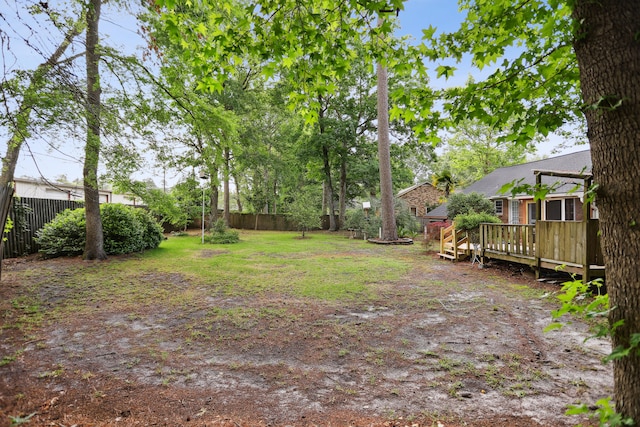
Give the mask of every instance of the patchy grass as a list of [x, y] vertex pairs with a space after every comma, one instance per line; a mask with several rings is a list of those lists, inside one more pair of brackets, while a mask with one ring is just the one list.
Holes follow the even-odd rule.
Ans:
[[[198, 236], [176, 236], [162, 242], [159, 248], [140, 254], [112, 258], [102, 263], [75, 263], [62, 275], [38, 275], [32, 272], [24, 272], [31, 280], [20, 296], [11, 301], [12, 309], [4, 316], [14, 321], [4, 323], [3, 327], [17, 327], [24, 330], [36, 327], [46, 320], [54, 321], [73, 315], [99, 312], [102, 307], [135, 312], [148, 305], [161, 304], [168, 309], [194, 310], [205, 298], [223, 295], [229, 297], [245, 297], [270, 293], [328, 301], [365, 301], [379, 297], [371, 283], [397, 280], [410, 269], [410, 263], [396, 256], [388, 256], [386, 248], [375, 248], [363, 241], [351, 240], [335, 234], [313, 233], [306, 239], [298, 239], [296, 233], [242, 231], [240, 243], [231, 245], [202, 245]], [[246, 325], [252, 324], [248, 319], [268, 313], [227, 313], [227, 318]]]

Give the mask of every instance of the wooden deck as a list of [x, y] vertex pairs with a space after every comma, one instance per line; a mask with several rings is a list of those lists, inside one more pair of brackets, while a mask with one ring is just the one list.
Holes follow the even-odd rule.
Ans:
[[[538, 277], [544, 269], [561, 269], [567, 272], [581, 275], [583, 280], [587, 282], [596, 277], [604, 277], [605, 270], [599, 233], [599, 223], [597, 219], [590, 219], [591, 208], [589, 199], [585, 198], [582, 208], [582, 221], [542, 221], [542, 199], [536, 199], [536, 218], [535, 225], [510, 224], [481, 224], [479, 248], [473, 251], [474, 258], [479, 257], [482, 264], [487, 259], [496, 259], [528, 265], [534, 268]], [[472, 251], [461, 251], [458, 246], [465, 243], [469, 246], [468, 236], [466, 242], [460, 240], [454, 224], [441, 232], [441, 257], [458, 260], [463, 256], [468, 256]], [[542, 171], [535, 170], [536, 186], [541, 186], [543, 176], [549, 176], [583, 180], [583, 195], [591, 188], [592, 174], [580, 172]]]
[[535, 225], [495, 224], [482, 224], [480, 230], [480, 251], [481, 263], [486, 259], [498, 259], [528, 265], [534, 268], [539, 276], [543, 269], [553, 270], [558, 269], [571, 273], [581, 275], [586, 282], [596, 277], [603, 277], [605, 272], [598, 231], [598, 220], [589, 220], [581, 222], [561, 221], [537, 221]]

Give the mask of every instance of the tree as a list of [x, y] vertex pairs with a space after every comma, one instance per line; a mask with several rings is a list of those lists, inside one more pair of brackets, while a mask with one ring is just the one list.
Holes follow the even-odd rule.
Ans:
[[[582, 0], [575, 3], [572, 16], [580, 31], [573, 43], [580, 71], [581, 89], [592, 155], [594, 181], [599, 185], [596, 194], [600, 215], [600, 228], [607, 275], [607, 287], [612, 308], [609, 317], [610, 325], [621, 325], [612, 330], [613, 347], [630, 348], [632, 340], [640, 333], [640, 260], [640, 222], [637, 217], [640, 212], [640, 159], [638, 155], [640, 143], [640, 95], [637, 89], [640, 84], [640, 53], [637, 36], [640, 19], [640, 2], [604, 0], [598, 3]], [[614, 390], [617, 411], [640, 422], [640, 384], [637, 380], [640, 373], [640, 353], [636, 348], [627, 356], [614, 361]]]
[[[53, 51], [34, 71], [24, 67], [28, 64], [16, 60], [17, 68], [7, 67], [0, 88], [4, 105], [0, 118], [0, 124], [8, 129], [7, 153], [3, 159], [3, 172], [0, 181], [8, 182], [12, 180], [19, 152], [23, 145], [35, 141], [42, 142], [54, 149], [62, 151], [64, 145], [77, 141], [81, 132], [85, 132], [84, 173], [87, 202], [97, 206], [93, 208], [88, 206], [90, 220], [86, 223], [94, 230], [87, 234], [87, 259], [101, 259], [104, 255], [100, 249], [102, 236], [97, 203], [98, 176], [97, 169], [104, 148], [103, 140], [137, 128], [135, 118], [141, 115], [131, 113], [135, 107], [132, 101], [136, 97], [118, 96], [117, 91], [108, 91], [107, 97], [103, 97], [103, 90], [109, 87], [108, 78], [100, 78], [98, 64], [102, 64], [111, 71], [121, 85], [121, 90], [134, 88], [138, 82], [134, 71], [140, 71], [138, 61], [104, 45], [99, 45], [98, 22], [100, 18], [100, 3], [77, 1], [62, 5], [43, 2], [31, 4], [17, 2], [16, 6], [26, 11], [31, 19], [22, 21], [20, 12], [15, 14], [18, 20], [34, 36], [29, 40], [23, 40], [23, 44], [37, 54]], [[4, 33], [5, 26], [0, 32], [3, 40], [7, 37], [8, 43], [3, 43], [3, 55], [11, 54], [12, 38], [20, 39], [20, 31], [9, 25], [15, 34]], [[48, 34], [56, 34], [57, 29], [63, 36], [62, 42], [56, 40]], [[84, 31], [85, 43], [75, 43]], [[115, 152], [121, 144], [116, 141], [111, 148]], [[82, 153], [72, 153], [70, 157], [82, 158]], [[121, 142], [129, 138], [113, 138]], [[79, 72], [80, 65], [85, 69]]]
[[[162, 32], [175, 41], [187, 47], [181, 59], [195, 68], [211, 70], [200, 80], [199, 87], [214, 91], [222, 89], [224, 82], [241, 61], [249, 57], [259, 59], [264, 74], [269, 78], [277, 71], [284, 71], [293, 89], [289, 101], [300, 107], [308, 123], [318, 121], [319, 99], [335, 90], [335, 81], [347, 73], [357, 53], [354, 46], [365, 45], [366, 58], [400, 74], [424, 74], [425, 68], [417, 49], [413, 49], [402, 41], [390, 37], [394, 27], [392, 17], [374, 25], [378, 15], [386, 10], [399, 11], [404, 0], [392, 0], [388, 2], [370, 1], [363, 2], [330, 0], [322, 3], [279, 0], [277, 1], [260, 1], [243, 5], [230, 1], [222, 8], [212, 2], [198, 2], [197, 6], [199, 13], [195, 16], [171, 1], [159, 1], [163, 27]], [[383, 134], [382, 152], [384, 188], [385, 202], [392, 198], [392, 186], [390, 168], [385, 163], [385, 143]], [[391, 226], [393, 217], [392, 204], [384, 202], [383, 209], [387, 217], [385, 228], [390, 235], [384, 238], [395, 238], [395, 228]], [[219, 26], [213, 29], [206, 27], [211, 21]], [[206, 55], [193, 55], [194, 50], [208, 53]]]
[[83, 258], [89, 260], [101, 260], [106, 259], [107, 255], [104, 249], [104, 241], [100, 209], [98, 181], [98, 170], [100, 146], [101, 119], [100, 115], [101, 105], [100, 96], [101, 88], [99, 69], [100, 54], [99, 49], [99, 25], [101, 5], [102, 0], [90, 0], [87, 15], [86, 44], [86, 60], [87, 94], [86, 110], [87, 132], [85, 148], [85, 158], [83, 170], [86, 218], [86, 243]]
[[[491, 127], [476, 120], [469, 120], [457, 124], [453, 133], [449, 136], [444, 137], [443, 151], [434, 167], [437, 171], [436, 176], [442, 177], [447, 174], [456, 177], [457, 185], [464, 187], [478, 180], [498, 168], [524, 163], [527, 155], [536, 152], [534, 143], [519, 145], [504, 141], [501, 137], [508, 133], [508, 128], [504, 130]], [[444, 191], [448, 194], [446, 187]]]
[[[301, 189], [296, 198], [288, 207], [288, 213], [293, 222], [297, 225], [298, 229], [302, 232], [302, 237], [305, 238], [305, 231], [316, 229], [321, 227], [321, 218], [317, 194], [315, 198], [310, 189]], [[317, 190], [316, 193], [321, 194]]]
[[[376, 65], [378, 86], [377, 90], [378, 150], [380, 181], [381, 204], [382, 232], [381, 239], [387, 241], [399, 240], [396, 226], [393, 197], [393, 186], [391, 172], [390, 145], [389, 132], [389, 106], [388, 83], [388, 74], [386, 66], [379, 58]], [[377, 20], [380, 27], [383, 23], [383, 19], [381, 15]]]
[[448, 168], [446, 168], [437, 173], [432, 176], [433, 185], [442, 190], [443, 190], [445, 199], [449, 197], [450, 194], [453, 190], [457, 184], [457, 180]]
[[30, 134], [31, 122], [31, 115], [34, 108], [43, 97], [43, 89], [52, 72], [56, 72], [66, 59], [61, 59], [76, 37], [80, 35], [86, 25], [86, 20], [82, 14], [67, 30], [61, 42], [52, 54], [32, 72], [26, 87], [20, 88], [17, 81], [3, 81], [1, 87], [4, 102], [14, 97], [4, 91], [11, 87], [18, 86], [17, 91], [22, 98], [14, 114], [3, 117], [2, 124], [9, 123], [10, 133], [10, 138], [7, 144], [7, 150], [5, 155], [2, 159], [2, 170], [0, 176], [0, 188], [12, 182], [20, 151], [24, 142]]
[[[536, 134], [545, 135], [565, 124], [586, 118], [600, 220], [601, 237], [611, 309], [609, 313], [613, 348], [630, 350], [628, 355], [613, 360], [616, 409], [622, 416], [640, 421], [640, 354], [637, 347], [640, 327], [640, 222], [637, 217], [640, 207], [640, 158], [638, 154], [640, 139], [640, 54], [637, 35], [640, 18], [640, 3], [635, 1], [603, 0], [532, 1], [516, 2], [509, 0], [484, 1], [463, 0], [460, 7], [468, 13], [458, 32], [445, 35], [424, 47], [432, 59], [451, 58], [460, 60], [469, 52], [476, 67], [495, 66], [496, 70], [484, 81], [447, 91], [444, 108], [454, 122], [472, 117], [492, 126], [509, 123], [513, 125], [505, 140], [525, 145]], [[440, 71], [451, 72], [452, 66], [441, 65]]]

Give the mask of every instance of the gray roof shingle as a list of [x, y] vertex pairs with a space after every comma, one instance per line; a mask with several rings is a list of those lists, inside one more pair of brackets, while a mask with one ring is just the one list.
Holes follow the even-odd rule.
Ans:
[[[500, 193], [501, 188], [509, 182], [521, 180], [519, 184], [535, 185], [535, 178], [534, 171], [538, 170], [580, 173], [591, 173], [592, 166], [590, 150], [581, 151], [507, 167], [499, 168], [460, 191], [466, 194], [475, 192], [488, 198], [501, 197], [508, 197], [512, 195]], [[436, 218], [446, 216], [447, 212], [446, 202], [426, 214], [427, 216]], [[561, 186], [555, 193], [566, 192], [574, 187], [574, 183]], [[550, 184], [559, 179], [546, 176], [542, 183]]]
[[[577, 152], [535, 161], [513, 166], [500, 168], [495, 170], [481, 179], [475, 182], [462, 190], [462, 193], [468, 194], [473, 192], [481, 194], [489, 198], [503, 196], [499, 190], [506, 184], [513, 181], [522, 179], [521, 184], [535, 185], [535, 176], [533, 172], [536, 170], [547, 170], [569, 172], [577, 173], [582, 172], [590, 173], [592, 165], [591, 162], [590, 149]], [[547, 179], [545, 182], [549, 183], [552, 182]]]

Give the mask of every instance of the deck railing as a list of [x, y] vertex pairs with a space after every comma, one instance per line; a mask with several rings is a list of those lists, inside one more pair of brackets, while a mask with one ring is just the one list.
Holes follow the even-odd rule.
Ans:
[[538, 221], [536, 232], [540, 243], [537, 255], [543, 262], [551, 262], [562, 264], [581, 266], [586, 265], [604, 265], [601, 249], [598, 230], [599, 225], [596, 219], [582, 222], [562, 221]]
[[485, 223], [480, 225], [480, 244], [482, 249], [486, 251], [499, 252], [509, 255], [514, 255], [533, 258], [535, 255], [535, 225], [513, 224], [499, 224]]
[[480, 224], [480, 255], [483, 257], [500, 259], [534, 266], [539, 273], [541, 268], [553, 269], [561, 266], [566, 271], [580, 274], [588, 279], [593, 276], [600, 276], [604, 274], [604, 264], [602, 255], [598, 230], [599, 225], [597, 220], [590, 220], [582, 222], [564, 221], [537, 221], [535, 225], [513, 224]]
[[470, 252], [469, 247], [469, 241], [468, 234], [464, 231], [456, 230], [454, 222], [451, 225], [440, 230], [440, 256], [456, 260], [464, 256], [468, 256]]

